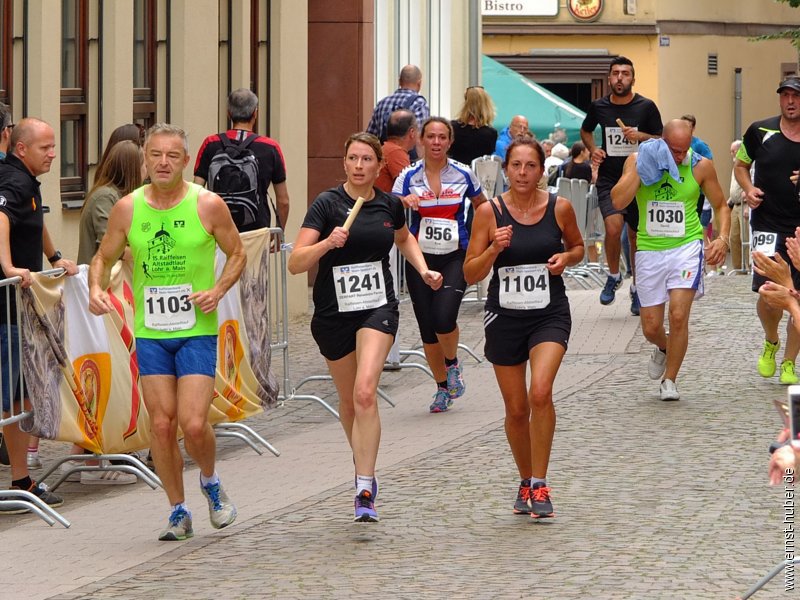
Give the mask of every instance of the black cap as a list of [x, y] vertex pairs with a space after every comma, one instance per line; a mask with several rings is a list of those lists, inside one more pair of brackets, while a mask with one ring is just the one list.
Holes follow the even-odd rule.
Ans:
[[784, 89], [791, 89], [795, 91], [800, 93], [800, 77], [796, 76], [789, 76], [784, 79], [780, 84], [776, 91], [779, 93]]

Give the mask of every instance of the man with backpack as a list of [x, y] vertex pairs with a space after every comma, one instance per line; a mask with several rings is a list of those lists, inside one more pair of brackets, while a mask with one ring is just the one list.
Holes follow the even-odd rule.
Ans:
[[421, 127], [430, 115], [430, 109], [426, 99], [419, 93], [422, 85], [422, 74], [420, 68], [414, 65], [405, 65], [400, 72], [398, 89], [390, 95], [380, 100], [375, 107], [370, 121], [367, 128], [367, 132], [377, 136], [383, 144], [387, 138], [387, 125], [390, 115], [398, 109], [404, 109], [412, 111], [416, 117], [418, 126]]
[[252, 132], [258, 116], [258, 98], [250, 89], [242, 88], [232, 91], [228, 98], [228, 115], [231, 120], [231, 129], [207, 137], [199, 149], [194, 172], [194, 182], [203, 185], [221, 197], [227, 203], [237, 229], [242, 232], [273, 226], [268, 189], [271, 183], [276, 197], [271, 209], [277, 213], [277, 226], [285, 228], [289, 212], [289, 199], [284, 158], [280, 147], [276, 141]]

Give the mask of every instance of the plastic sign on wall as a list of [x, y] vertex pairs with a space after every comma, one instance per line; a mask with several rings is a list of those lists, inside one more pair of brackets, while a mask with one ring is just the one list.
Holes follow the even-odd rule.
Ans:
[[547, 16], [552, 17], [558, 15], [559, 7], [559, 0], [482, 0], [481, 4], [482, 8], [482, 15], [487, 16]]
[[571, 15], [577, 20], [583, 22], [588, 22], [593, 21], [599, 17], [603, 7], [603, 0], [567, 0], [567, 7]]

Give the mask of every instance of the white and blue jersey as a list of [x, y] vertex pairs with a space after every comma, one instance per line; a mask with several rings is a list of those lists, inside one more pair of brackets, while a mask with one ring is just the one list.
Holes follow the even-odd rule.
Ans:
[[482, 194], [482, 188], [478, 179], [469, 167], [449, 158], [440, 174], [441, 190], [437, 198], [427, 180], [424, 160], [417, 161], [404, 169], [397, 178], [391, 192], [397, 196], [417, 195], [420, 199], [418, 211], [412, 211], [409, 227], [412, 234], [418, 239], [421, 219], [440, 219], [451, 220], [457, 222], [458, 238], [458, 248], [466, 249], [469, 239], [466, 224], [465, 200]]

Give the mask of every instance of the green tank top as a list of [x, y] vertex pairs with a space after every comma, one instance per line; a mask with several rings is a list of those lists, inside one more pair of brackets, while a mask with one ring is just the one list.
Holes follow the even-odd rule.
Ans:
[[166, 339], [218, 334], [217, 311], [206, 314], [188, 300], [188, 294], [212, 288], [215, 283], [215, 238], [207, 232], [198, 215], [197, 201], [201, 186], [191, 183], [187, 194], [177, 205], [165, 210], [154, 209], [145, 201], [144, 186], [133, 191], [133, 213], [128, 238], [134, 261], [133, 278], [135, 314], [135, 336], [143, 338]]
[[693, 175], [691, 166], [692, 154], [691, 149], [687, 155], [688, 165], [678, 165], [680, 182], [676, 181], [666, 172], [659, 181], [651, 185], [640, 187], [636, 195], [639, 212], [639, 221], [637, 237], [637, 249], [658, 251], [677, 248], [695, 240], [702, 240], [703, 231], [697, 211], [697, 205], [701, 189]]

